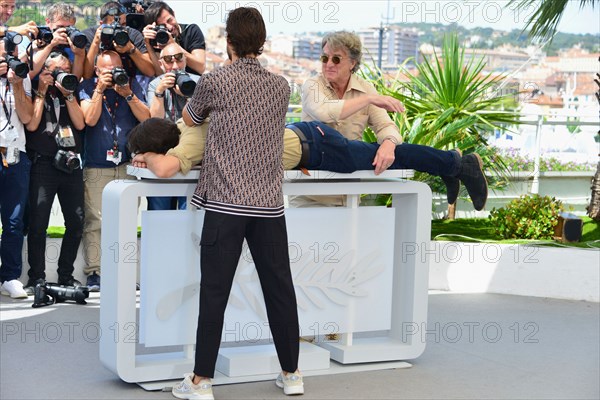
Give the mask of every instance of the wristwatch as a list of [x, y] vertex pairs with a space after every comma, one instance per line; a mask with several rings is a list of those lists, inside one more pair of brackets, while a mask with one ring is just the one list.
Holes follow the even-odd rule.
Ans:
[[72, 102], [73, 100], [74, 102], [75, 96], [72, 94], [70, 94], [65, 97], [66, 101]]
[[155, 92], [155, 97], [159, 98], [163, 98], [165, 97], [165, 93], [164, 92], [162, 93]]
[[125, 98], [127, 102], [131, 102], [133, 99], [134, 94], [133, 93], [129, 95], [125, 97]]
[[128, 56], [129, 55], [132, 55], [134, 52], [135, 54], [136, 48], [134, 45], [130, 50], [127, 51]]

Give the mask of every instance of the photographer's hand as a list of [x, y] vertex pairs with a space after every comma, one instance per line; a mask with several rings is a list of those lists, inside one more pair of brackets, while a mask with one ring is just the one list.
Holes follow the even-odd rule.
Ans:
[[8, 65], [4, 57], [0, 57], [0, 76], [3, 76], [7, 74], [8, 69]]
[[38, 32], [37, 25], [34, 21], [30, 21], [26, 23], [18, 26], [10, 27], [9, 26], [7, 30], [15, 32], [20, 34], [24, 36], [34, 37], [37, 36]]
[[67, 36], [65, 28], [59, 28], [53, 32], [53, 38], [50, 44], [51, 47], [54, 48], [60, 45], [64, 45], [68, 46], [69, 44], [68, 36]]

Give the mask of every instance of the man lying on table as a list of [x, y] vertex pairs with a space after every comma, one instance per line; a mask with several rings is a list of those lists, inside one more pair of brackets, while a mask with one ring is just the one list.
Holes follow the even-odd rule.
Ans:
[[[283, 159], [284, 169], [326, 170], [341, 173], [350, 173], [360, 170], [375, 170], [374, 159], [380, 144], [346, 139], [337, 131], [322, 123], [314, 122], [300, 122], [288, 125], [284, 131], [284, 150]], [[209, 122], [207, 121], [200, 126], [188, 127], [180, 120], [176, 123], [158, 118], [151, 118], [142, 122], [132, 129], [129, 140], [129, 150], [137, 155], [132, 159], [132, 166], [147, 168], [159, 178], [168, 178], [179, 172], [186, 175], [193, 166], [200, 163], [203, 157]], [[474, 204], [485, 204], [487, 197], [487, 183], [482, 168], [473, 168], [463, 163], [461, 153], [456, 150], [445, 151], [426, 146], [403, 143], [395, 146], [395, 160], [388, 169], [412, 169], [432, 175], [446, 177], [448, 203], [453, 204], [458, 196], [459, 181], [464, 184]], [[430, 162], [426, 164], [422, 162], [425, 152]], [[173, 147], [179, 133], [179, 143]]]

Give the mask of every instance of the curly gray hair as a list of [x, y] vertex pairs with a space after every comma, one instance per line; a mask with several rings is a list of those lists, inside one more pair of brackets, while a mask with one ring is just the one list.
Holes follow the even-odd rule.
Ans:
[[322, 49], [327, 43], [332, 50], [338, 50], [342, 49], [346, 51], [351, 59], [356, 63], [351, 72], [356, 72], [359, 68], [362, 58], [362, 44], [359, 36], [354, 33], [346, 31], [337, 31], [326, 34], [322, 41]]

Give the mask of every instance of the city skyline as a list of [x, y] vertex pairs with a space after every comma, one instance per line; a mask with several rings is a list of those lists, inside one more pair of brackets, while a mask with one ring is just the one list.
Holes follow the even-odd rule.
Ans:
[[[523, 29], [526, 20], [533, 9], [516, 12], [513, 7], [507, 7], [509, 0], [496, 0], [490, 1], [476, 0], [397, 1], [377, 0], [366, 2], [344, 0], [340, 1], [320, 0], [274, 1], [209, 1], [173, 0], [169, 2], [181, 23], [195, 23], [205, 29], [215, 25], [224, 24], [228, 10], [241, 6], [257, 7], [263, 15], [269, 35], [342, 30], [358, 30], [370, 27], [376, 27], [387, 21], [392, 24], [407, 22], [419, 22], [448, 24], [455, 23], [469, 28], [480, 27], [488, 27], [498, 30], [509, 31], [513, 29]], [[567, 8], [558, 28], [559, 32], [583, 34], [587, 33], [596, 34], [600, 33], [600, 9], [588, 6], [580, 11], [578, 2], [572, 2]]]

